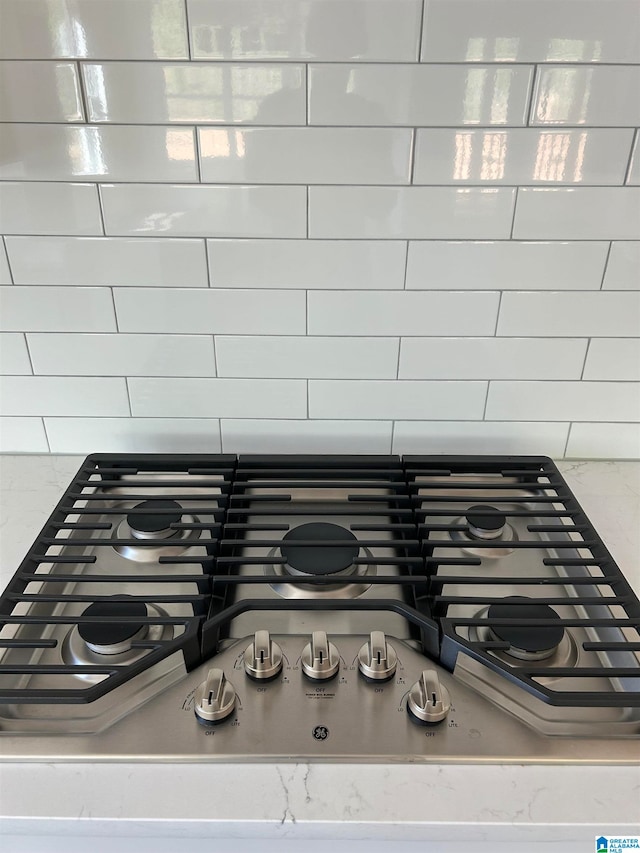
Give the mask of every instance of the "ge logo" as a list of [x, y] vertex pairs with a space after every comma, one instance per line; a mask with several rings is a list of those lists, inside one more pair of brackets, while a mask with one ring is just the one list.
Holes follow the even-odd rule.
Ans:
[[326, 740], [329, 735], [329, 731], [327, 727], [321, 725], [315, 727], [312, 732], [314, 739], [319, 740]]

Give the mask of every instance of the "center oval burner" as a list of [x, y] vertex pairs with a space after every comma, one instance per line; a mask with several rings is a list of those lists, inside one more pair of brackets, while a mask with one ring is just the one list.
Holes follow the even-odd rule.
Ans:
[[[130, 650], [132, 641], [145, 636], [147, 632], [147, 627], [144, 622], [122, 621], [122, 617], [144, 620], [148, 616], [147, 608], [144, 602], [130, 601], [96, 601], [86, 609], [78, 621], [78, 633], [89, 649], [98, 654], [109, 655], [118, 654]], [[83, 622], [81, 617], [109, 617], [109, 622]]]
[[182, 506], [174, 500], [162, 499], [151, 499], [136, 505], [136, 512], [130, 512], [127, 516], [127, 520], [132, 536], [138, 539], [150, 539], [169, 538], [175, 536], [179, 531], [170, 525], [180, 522], [182, 515]]
[[506, 514], [491, 506], [483, 505], [473, 505], [467, 511], [465, 517], [468, 527], [470, 535], [474, 538], [483, 539], [491, 539], [500, 538], [505, 530], [506, 520]]
[[[288, 531], [284, 536], [280, 548], [282, 555], [287, 561], [285, 571], [290, 574], [299, 575], [314, 575], [353, 574], [356, 569], [352, 562], [357, 558], [360, 548], [357, 538], [352, 532], [339, 525], [321, 522], [303, 524]], [[303, 545], [305, 541], [318, 541], [322, 543], [338, 542], [343, 544]]]
[[490, 624], [493, 619], [538, 620], [546, 624], [534, 625], [497, 626], [489, 624], [489, 632], [495, 639], [509, 644], [508, 654], [518, 659], [531, 660], [542, 660], [554, 655], [565, 635], [564, 626], [552, 624], [561, 618], [548, 604], [532, 601], [526, 604], [513, 603], [528, 600], [525, 596], [506, 597], [503, 602], [491, 604], [487, 612], [487, 620]]

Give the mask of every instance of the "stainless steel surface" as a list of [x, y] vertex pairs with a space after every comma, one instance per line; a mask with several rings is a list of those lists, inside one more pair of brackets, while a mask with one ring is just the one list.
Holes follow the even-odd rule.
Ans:
[[340, 663], [340, 658], [338, 650], [334, 644], [329, 641], [325, 631], [313, 631], [310, 642], [304, 647], [301, 657], [302, 670], [308, 678], [319, 681], [331, 679], [338, 671]]
[[233, 713], [236, 701], [236, 692], [234, 687], [227, 679], [222, 669], [213, 668], [208, 671], [206, 679], [198, 686], [194, 699], [194, 710], [196, 717], [205, 722], [212, 723], [223, 721]]
[[407, 707], [411, 714], [423, 723], [434, 724], [442, 722], [449, 713], [451, 706], [451, 701], [448, 690], [441, 683], [437, 671], [433, 669], [427, 669], [422, 672], [417, 682], [412, 686], [407, 699]]
[[245, 673], [257, 680], [270, 679], [278, 675], [283, 665], [282, 648], [272, 640], [268, 631], [260, 630], [255, 633], [254, 640], [245, 651], [244, 656]]
[[368, 642], [361, 647], [358, 656], [358, 664], [360, 672], [367, 678], [376, 681], [385, 681], [393, 676], [397, 667], [397, 655], [392, 645], [387, 642], [384, 632], [378, 631], [372, 631]]
[[358, 673], [358, 654], [369, 635], [333, 637], [341, 653], [339, 674], [326, 684], [309, 682], [301, 671], [300, 656], [309, 636], [273, 636], [282, 648], [285, 663], [280, 678], [262, 684], [245, 676], [243, 654], [252, 637], [244, 637], [215, 657], [215, 666], [226, 673], [238, 692], [235, 710], [228, 719], [211, 729], [199, 724], [195, 717], [196, 692], [212, 665], [204, 664], [99, 735], [16, 736], [7, 730], [3, 719], [0, 737], [0, 754], [3, 761], [174, 761], [178, 762], [271, 761], [349, 761], [439, 763], [534, 763], [637, 764], [640, 760], [640, 719], [630, 722], [627, 737], [546, 737], [515, 716], [487, 701], [480, 690], [466, 684], [435, 664], [431, 666], [452, 698], [449, 718], [436, 727], [421, 727], [409, 718], [406, 708], [408, 692], [425, 668], [425, 657], [398, 638], [388, 637], [398, 653], [398, 668], [393, 680], [382, 684], [368, 683]]

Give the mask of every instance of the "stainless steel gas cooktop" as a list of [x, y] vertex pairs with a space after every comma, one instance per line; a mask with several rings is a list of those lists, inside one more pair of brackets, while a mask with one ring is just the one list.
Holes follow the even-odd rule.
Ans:
[[640, 760], [640, 603], [552, 462], [544, 457], [422, 456], [95, 455], [87, 458], [0, 599], [0, 757], [5, 760], [208, 761], [288, 760], [633, 763]]

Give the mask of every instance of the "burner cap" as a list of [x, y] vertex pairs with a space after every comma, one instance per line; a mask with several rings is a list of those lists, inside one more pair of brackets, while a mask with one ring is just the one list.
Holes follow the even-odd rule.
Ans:
[[[491, 626], [491, 630], [498, 639], [509, 643], [514, 653], [521, 652], [528, 655], [534, 655], [555, 650], [562, 640], [564, 635], [564, 629], [562, 625], [547, 624], [546, 625], [512, 626]], [[533, 601], [529, 604], [514, 604], [509, 602], [526, 599], [525, 595], [506, 598], [503, 603], [493, 604], [489, 607], [487, 614], [488, 620], [499, 619], [515, 619], [560, 620], [558, 614], [547, 604]]]
[[100, 601], [92, 604], [83, 612], [82, 616], [93, 617], [109, 617], [110, 622], [90, 623], [83, 623], [80, 616], [78, 623], [78, 632], [89, 648], [99, 653], [106, 654], [113, 654], [129, 649], [131, 637], [142, 631], [145, 626], [142, 622], [122, 622], [118, 620], [122, 617], [134, 617], [142, 619], [148, 615], [147, 608], [144, 602], [134, 601]]
[[472, 527], [482, 531], [488, 531], [492, 532], [501, 530], [506, 525], [506, 514], [500, 511], [491, 506], [485, 505], [474, 505], [467, 510], [465, 518], [468, 524]]
[[168, 535], [174, 535], [176, 531], [170, 529], [170, 524], [179, 522], [181, 518], [182, 508], [176, 501], [164, 499], [151, 499], [136, 505], [135, 510], [163, 510], [167, 512], [149, 512], [131, 513], [127, 515], [127, 522], [135, 538], [151, 538], [169, 530]]
[[[280, 549], [289, 566], [298, 572], [314, 575], [327, 575], [341, 572], [350, 567], [360, 551], [357, 537], [342, 526], [330, 523], [319, 522], [303, 524], [292, 529], [285, 534]], [[296, 541], [320, 541], [340, 541], [345, 544], [334, 546], [297, 546]]]

